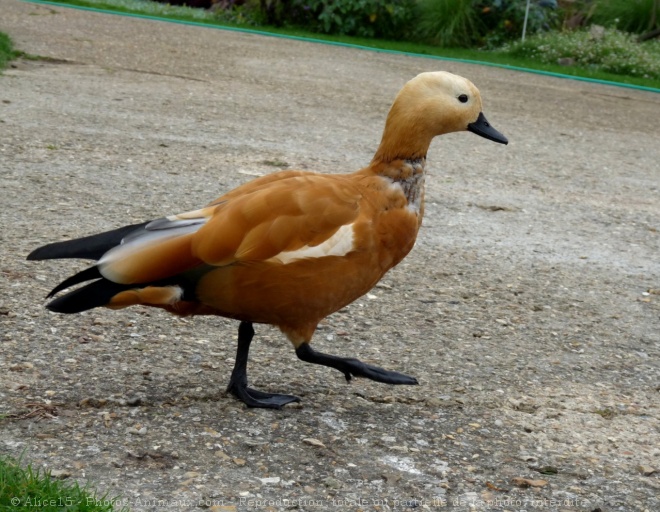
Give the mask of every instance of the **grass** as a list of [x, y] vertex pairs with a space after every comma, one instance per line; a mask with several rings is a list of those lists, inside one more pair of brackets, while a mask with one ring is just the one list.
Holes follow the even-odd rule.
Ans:
[[0, 456], [0, 510], [40, 510], [44, 511], [63, 510], [70, 512], [128, 512], [128, 507], [115, 507], [120, 504], [118, 498], [110, 498], [106, 495], [100, 496], [86, 486], [82, 488], [75, 482], [66, 482], [52, 478], [50, 472], [35, 470], [29, 465], [25, 467], [18, 461], [5, 456]]
[[321, 34], [289, 27], [283, 28], [256, 26], [247, 18], [235, 14], [224, 16], [200, 9], [172, 6], [146, 0], [59, 0], [59, 4], [107, 10], [120, 13], [165, 18], [178, 21], [199, 23], [214, 26], [244, 30], [254, 30], [275, 35], [304, 38], [345, 45], [354, 45], [388, 51], [403, 52], [447, 59], [467, 60], [499, 66], [522, 68], [583, 78], [608, 81], [651, 88], [660, 89], [660, 79], [624, 75], [608, 72], [594, 67], [563, 66], [552, 63], [546, 63], [530, 57], [509, 54], [505, 51], [491, 51], [456, 48], [447, 48], [408, 42], [383, 40]]
[[12, 42], [8, 35], [0, 32], [0, 72], [6, 67], [8, 62], [17, 56], [17, 53], [14, 51]]

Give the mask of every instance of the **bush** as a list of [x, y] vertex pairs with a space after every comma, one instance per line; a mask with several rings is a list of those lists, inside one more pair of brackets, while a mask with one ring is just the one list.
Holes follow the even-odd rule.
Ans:
[[415, 0], [392, 0], [388, 1], [374, 0], [295, 0], [294, 4], [311, 13], [316, 17], [319, 30], [323, 33], [391, 39], [401, 39], [408, 35], [407, 30], [414, 18]]
[[5, 68], [8, 62], [17, 56], [13, 49], [13, 45], [11, 39], [4, 33], [0, 32], [0, 71]]
[[589, 31], [585, 30], [564, 33], [556, 32], [538, 35], [528, 39], [524, 43], [518, 42], [510, 44], [504, 49], [514, 56], [526, 57], [546, 63], [556, 64], [561, 60], [583, 67], [616, 74], [656, 79], [660, 79], [660, 42], [638, 43], [633, 35], [612, 29], [602, 31], [594, 30]]
[[295, 26], [315, 32], [321, 33], [396, 40], [403, 39], [409, 36], [409, 28], [416, 17], [416, 0], [260, 0], [257, 4], [256, 0], [246, 1], [243, 7], [244, 11], [252, 11], [252, 18], [255, 10], [259, 11], [264, 24], [279, 26], [284, 25]]
[[420, 17], [418, 37], [436, 45], [448, 47], [466, 47], [473, 46], [481, 41], [486, 28], [475, 6], [474, 0], [420, 0], [419, 4], [420, 12]]
[[[522, 34], [527, 3], [526, 0], [494, 0], [478, 2], [486, 28], [485, 46], [489, 48], [499, 47], [506, 42], [520, 38]], [[557, 2], [553, 0], [539, 0], [531, 2], [526, 30], [526, 35], [530, 36], [537, 33], [550, 30], [558, 27], [560, 23]]]
[[[660, 14], [657, 4], [657, 0], [600, 0], [595, 3], [592, 18], [593, 22], [604, 26], [634, 33], [642, 33], [657, 27]], [[656, 10], [654, 18], [654, 6]]]
[[[423, 40], [442, 46], [467, 47], [480, 45], [492, 48], [497, 47], [509, 40], [519, 38], [522, 33], [527, 0], [419, 0], [420, 11], [419, 34]], [[557, 2], [553, 0], [536, 0], [531, 3], [526, 33], [532, 34], [558, 26]]]

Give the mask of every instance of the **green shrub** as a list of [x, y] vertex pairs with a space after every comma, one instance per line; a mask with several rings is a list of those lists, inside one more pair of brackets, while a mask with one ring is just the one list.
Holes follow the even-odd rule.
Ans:
[[401, 39], [406, 36], [408, 27], [414, 18], [414, 12], [415, 4], [414, 0], [392, 0], [388, 1], [374, 0], [297, 0], [296, 3], [318, 14], [318, 23], [322, 32], [330, 34], [352, 35], [362, 37], [373, 37], [389, 39]]
[[[485, 46], [492, 49], [500, 46], [508, 41], [521, 38], [527, 4], [527, 0], [483, 0], [477, 3], [481, 12], [482, 18], [486, 26]], [[556, 2], [547, 1], [543, 2], [538, 0], [530, 3], [526, 32], [527, 36], [557, 28], [560, 23], [560, 17]]]
[[584, 30], [563, 33], [555, 32], [540, 34], [527, 39], [524, 43], [520, 42], [512, 43], [503, 48], [513, 56], [529, 58], [545, 63], [557, 64], [561, 60], [583, 67], [621, 75], [660, 79], [660, 42], [638, 43], [633, 35], [613, 29], [609, 29], [600, 34]]
[[[526, 9], [527, 0], [419, 0], [420, 10], [419, 35], [421, 39], [437, 45], [459, 47], [482, 46], [490, 48], [498, 47], [507, 41], [521, 37]], [[559, 24], [559, 14], [550, 5], [556, 7], [554, 0], [536, 1], [531, 3], [527, 26], [527, 34], [532, 34], [555, 27]]]
[[420, 16], [418, 36], [422, 39], [437, 45], [447, 47], [468, 47], [476, 45], [482, 40], [486, 27], [475, 4], [474, 0], [419, 0]]
[[13, 49], [13, 45], [11, 39], [4, 33], [0, 32], [0, 71], [5, 68], [8, 62], [15, 57], [15, 53]]
[[609, 28], [616, 28], [623, 31], [635, 33], [642, 33], [650, 30], [658, 25], [658, 17], [660, 17], [660, 8], [655, 4], [656, 11], [655, 20], [653, 18], [653, 13], [654, 5], [658, 0], [596, 0], [592, 17], [592, 21], [597, 24], [605, 26]]
[[[407, 38], [410, 24], [415, 20], [416, 0], [267, 0], [259, 3], [258, 9], [265, 24], [278, 26], [285, 25], [298, 27], [319, 33], [397, 40]], [[247, 1], [244, 7], [248, 10], [254, 10], [256, 1]]]

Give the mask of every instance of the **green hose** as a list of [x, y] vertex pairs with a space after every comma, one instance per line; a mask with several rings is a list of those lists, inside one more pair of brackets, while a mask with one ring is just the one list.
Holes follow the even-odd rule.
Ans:
[[100, 13], [111, 14], [135, 18], [154, 20], [172, 23], [225, 30], [272, 37], [344, 47], [375, 52], [446, 61], [495, 67], [510, 70], [560, 78], [646, 91], [660, 94], [660, 89], [657, 88], [570, 75], [509, 65], [464, 59], [419, 54], [395, 50], [383, 49], [354, 44], [290, 35], [274, 33], [252, 29], [224, 26], [185, 20], [180, 20], [136, 13], [128, 13], [98, 8], [72, 5], [46, 0], [26, 0], [32, 3], [65, 7]]

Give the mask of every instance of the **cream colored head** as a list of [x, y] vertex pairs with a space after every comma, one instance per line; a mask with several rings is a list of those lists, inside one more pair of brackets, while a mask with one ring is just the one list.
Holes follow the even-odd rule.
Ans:
[[436, 136], [452, 132], [468, 130], [497, 142], [507, 143], [507, 139], [489, 125], [482, 113], [482, 100], [478, 89], [467, 79], [447, 72], [439, 71], [421, 73], [404, 85], [396, 97], [388, 115], [382, 141], [374, 160], [389, 161], [400, 158], [419, 158], [425, 156], [432, 139]]

